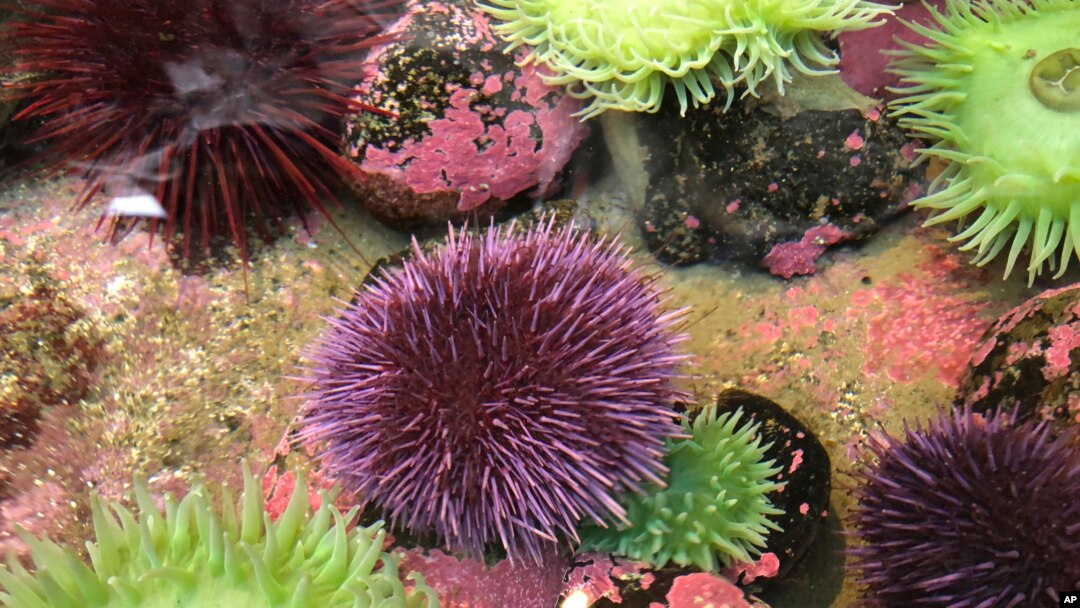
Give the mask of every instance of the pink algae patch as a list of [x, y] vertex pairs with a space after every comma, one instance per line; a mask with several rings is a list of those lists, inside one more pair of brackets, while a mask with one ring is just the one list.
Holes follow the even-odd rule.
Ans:
[[806, 231], [800, 241], [777, 244], [764, 256], [762, 263], [772, 274], [786, 278], [790, 278], [796, 275], [806, 275], [816, 273], [816, 260], [826, 251], [827, 247], [848, 238], [849, 234], [843, 230], [831, 224], [816, 226]]
[[590, 604], [595, 602], [602, 598], [607, 598], [613, 603], [618, 604], [622, 602], [621, 595], [613, 577], [614, 562], [607, 556], [597, 553], [591, 553], [578, 556], [577, 561], [581, 562], [592, 561], [583, 567], [576, 567], [567, 575], [564, 592], [564, 596], [579, 591], [583, 593]]
[[1069, 374], [1071, 367], [1071, 352], [1080, 346], [1080, 334], [1074, 324], [1064, 324], [1050, 328], [1048, 332], [1050, 344], [1045, 353], [1046, 364], [1043, 369], [1043, 373], [1046, 380], [1052, 380], [1063, 377]]
[[747, 563], [741, 563], [733, 565], [722, 572], [723, 577], [730, 580], [740, 581], [744, 584], [749, 584], [760, 578], [772, 578], [778, 574], [780, 566], [780, 560], [775, 553], [769, 552], [761, 555], [757, 560]]
[[[497, 90], [488, 77], [483, 91], [463, 88], [451, 93], [449, 106], [442, 117], [428, 123], [431, 133], [419, 140], [409, 140], [397, 152], [372, 147], [367, 150], [361, 167], [367, 172], [388, 174], [402, 181], [421, 194], [448, 190], [460, 192], [458, 206], [462, 211], [476, 208], [491, 198], [506, 200], [536, 185], [545, 192], [585, 134], [585, 128], [572, 115], [579, 103], [570, 97], [562, 97], [553, 107], [537, 98], [552, 91], [539, 80], [534, 68], [526, 66], [514, 84], [515, 89], [526, 89], [526, 100], [538, 104], [534, 111], [514, 110], [499, 120], [486, 125], [486, 115], [494, 113], [492, 107], [473, 104], [487, 90]], [[538, 149], [532, 134], [534, 127], [542, 133], [542, 142]]]
[[857, 129], [849, 135], [845, 141], [845, 144], [849, 149], [857, 151], [863, 148], [866, 142]]
[[852, 296], [849, 316], [867, 316], [866, 338], [863, 348], [865, 359], [864, 371], [869, 374], [884, 374], [894, 382], [910, 383], [931, 373], [945, 385], [956, 386], [988, 324], [981, 314], [990, 305], [984, 302], [972, 301], [953, 294], [949, 284], [934, 277], [917, 278], [907, 273], [898, 275], [899, 282], [857, 292]]
[[541, 566], [520, 561], [511, 564], [507, 559], [491, 567], [478, 560], [460, 560], [436, 550], [425, 553], [421, 548], [397, 552], [402, 558], [399, 570], [404, 576], [413, 571], [424, 575], [425, 583], [436, 591], [442, 608], [549, 608], [555, 606], [563, 587], [562, 576], [568, 565], [564, 559], [552, 557]]
[[694, 573], [676, 579], [666, 596], [670, 608], [751, 608], [744, 598], [742, 591], [730, 581], [708, 573]]
[[792, 460], [788, 472], [790, 474], [796, 472], [801, 465], [803, 461], [804, 452], [801, 448], [793, 451]]

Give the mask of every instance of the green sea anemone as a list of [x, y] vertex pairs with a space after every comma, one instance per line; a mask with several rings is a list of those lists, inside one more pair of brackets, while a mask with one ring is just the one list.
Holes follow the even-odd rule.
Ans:
[[136, 514], [118, 504], [94, 497], [90, 505], [97, 542], [87, 544], [91, 565], [86, 565], [73, 551], [23, 533], [36, 568], [33, 575], [11, 556], [6, 569], [0, 569], [0, 605], [11, 608], [398, 608], [438, 607], [437, 598], [418, 576], [408, 592], [398, 576], [396, 559], [382, 551], [385, 535], [381, 522], [368, 527], [347, 528], [356, 510], [343, 516], [324, 492], [320, 508], [312, 514], [304, 481], [299, 475], [288, 505], [275, 523], [266, 514], [260, 486], [245, 465], [243, 497], [237, 509], [230, 491], [223, 490], [221, 517], [216, 513], [206, 486], [197, 483], [181, 502], [167, 496], [162, 513], [143, 483], [135, 483]]
[[[902, 124], [914, 130], [916, 136], [935, 142], [920, 154], [946, 162], [945, 168], [931, 183], [928, 195], [914, 202], [915, 206], [934, 210], [927, 224], [976, 218], [950, 240], [965, 242], [961, 250], [977, 250], [973, 263], [984, 265], [1009, 245], [1005, 276], [1009, 275], [1023, 247], [1030, 243], [1029, 282], [1040, 273], [1045, 262], [1061, 277], [1075, 250], [1080, 256], [1080, 3], [1075, 0], [993, 0], [982, 2], [948, 0], [943, 10], [929, 8], [938, 27], [907, 24], [931, 41], [927, 46], [905, 43], [892, 67], [904, 84], [891, 108]], [[1050, 257], [1060, 250], [1060, 261]]]
[[764, 461], [769, 444], [762, 445], [757, 423], [741, 423], [742, 409], [717, 415], [715, 406], [709, 405], [698, 414], [692, 424], [684, 423], [684, 431], [689, 437], [671, 443], [666, 462], [670, 469], [667, 488], [655, 487], [645, 495], [633, 495], [624, 500], [630, 525], [611, 528], [589, 527], [582, 531], [581, 551], [605, 551], [647, 562], [659, 568], [670, 562], [680, 565], [692, 565], [706, 571], [717, 569], [718, 561], [726, 566], [733, 562], [749, 562], [760, 552], [770, 531], [781, 529], [768, 517], [783, 514], [769, 500], [768, 495], [785, 485], [771, 480], [781, 470], [772, 460]]
[[548, 84], [569, 86], [570, 95], [590, 101], [579, 114], [587, 118], [611, 108], [633, 111], [655, 112], [659, 109], [666, 86], [672, 84], [684, 114], [688, 98], [696, 105], [709, 103], [715, 97], [714, 79], [726, 90], [729, 105], [736, 85], [742, 84], [752, 96], [761, 82], [772, 76], [780, 93], [792, 77], [789, 66], [801, 72], [814, 75], [831, 72], [839, 57], [823, 43], [822, 36], [825, 32], [858, 30], [876, 25], [874, 18], [892, 12], [890, 7], [863, 0], [486, 0], [479, 7], [500, 22], [493, 29], [509, 43], [508, 51], [526, 44], [533, 48], [524, 63], [537, 62], [552, 71], [542, 75]]

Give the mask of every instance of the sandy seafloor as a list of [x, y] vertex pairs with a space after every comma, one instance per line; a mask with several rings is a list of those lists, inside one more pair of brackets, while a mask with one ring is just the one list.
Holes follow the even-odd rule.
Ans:
[[[357, 252], [324, 220], [312, 217], [310, 238], [295, 220], [289, 235], [254, 251], [246, 286], [239, 262], [216, 267], [204, 274], [185, 276], [172, 267], [160, 242], [148, 247], [148, 234], [139, 230], [112, 246], [95, 229], [99, 210], [70, 211], [79, 183], [75, 180], [15, 186], [0, 194], [0, 297], [26, 293], [32, 281], [45, 282], [83, 315], [78, 329], [102, 341], [88, 393], [79, 403], [45, 408], [39, 430], [27, 446], [0, 454], [0, 547], [23, 551], [22, 542], [12, 534], [15, 524], [78, 545], [86, 536], [86, 505], [90, 486], [109, 497], [121, 497], [133, 471], [147, 475], [154, 491], [182, 490], [194, 474], [237, 482], [241, 457], [261, 473], [282, 449], [282, 437], [301, 403], [301, 349], [320, 333], [323, 321], [362, 279], [371, 262], [406, 245], [408, 239], [352, 209], [335, 211], [335, 219]], [[977, 270], [945, 240], [952, 227], [922, 229], [917, 215], [908, 215], [862, 245], [833, 248], [819, 260], [817, 274], [787, 281], [739, 264], [703, 265], [682, 269], [664, 268], [643, 251], [635, 254], [641, 263], [663, 273], [674, 306], [691, 306], [689, 386], [704, 403], [725, 387], [736, 386], [774, 399], [804, 421], [820, 438], [833, 460], [833, 490], [829, 521], [811, 554], [782, 588], [766, 597], [774, 608], [809, 608], [852, 605], [855, 590], [844, 570], [844, 519], [852, 503], [844, 489], [862, 437], [879, 426], [897, 432], [903, 419], [923, 419], [950, 402], [974, 345], [993, 320], [1051, 282], [1028, 288], [1022, 272], [1001, 281], [1002, 261]], [[617, 181], [608, 177], [579, 199], [603, 230], [622, 230], [626, 241], [638, 248], [640, 240]], [[1077, 279], [1073, 273], [1053, 284], [1064, 285]]]

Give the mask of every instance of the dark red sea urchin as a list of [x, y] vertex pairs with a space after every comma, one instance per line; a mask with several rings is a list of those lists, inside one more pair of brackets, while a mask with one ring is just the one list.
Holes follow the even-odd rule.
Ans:
[[[0, 29], [0, 45], [16, 60], [10, 72], [33, 75], [8, 85], [2, 95], [25, 100], [16, 119], [41, 121], [32, 139], [45, 145], [40, 156], [51, 169], [73, 168], [86, 176], [86, 184], [75, 204], [85, 206], [103, 192], [111, 197], [155, 197], [161, 208], [150, 227], [162, 226], [167, 240], [180, 228], [183, 234], [182, 257], [189, 257], [193, 241], [207, 247], [216, 236], [231, 239], [247, 259], [247, 229], [269, 240], [281, 216], [313, 209], [325, 213], [322, 200], [332, 200], [334, 187], [342, 177], [356, 176], [356, 168], [339, 155], [338, 119], [359, 109], [346, 95], [363, 76], [358, 53], [382, 41], [379, 15], [402, 0], [28, 0], [2, 5], [19, 16]], [[122, 207], [105, 211], [115, 218], [125, 213]], [[131, 222], [113, 222], [113, 230]]]
[[1029, 608], [1057, 606], [1057, 591], [1080, 590], [1080, 442], [1073, 431], [1052, 439], [1047, 425], [1017, 424], [1005, 413], [985, 418], [968, 410], [956, 410], [921, 428], [906, 428], [903, 441], [889, 436], [870, 443], [876, 461], [859, 472], [858, 505], [853, 518], [862, 545], [853, 550], [866, 592], [864, 605], [880, 608], [932, 606], [936, 608]]
[[687, 396], [672, 384], [685, 357], [675, 350], [685, 337], [675, 331], [685, 312], [664, 310], [665, 296], [654, 285], [655, 278], [636, 270], [621, 245], [546, 222], [522, 234], [494, 227], [483, 237], [451, 231], [447, 242], [431, 254], [414, 245], [412, 256], [402, 268], [385, 273], [359, 291], [311, 352], [314, 389], [304, 415], [302, 436], [318, 446], [330, 473], [380, 508], [395, 523], [416, 534], [437, 533], [449, 548], [477, 555], [490, 545], [501, 545], [511, 557], [530, 557], [539, 562], [555, 543], [576, 539], [576, 523], [586, 517], [597, 522], [623, 520], [625, 512], [614, 498], [622, 490], [638, 491], [645, 482], [662, 483], [664, 440], [680, 433], [672, 403]]

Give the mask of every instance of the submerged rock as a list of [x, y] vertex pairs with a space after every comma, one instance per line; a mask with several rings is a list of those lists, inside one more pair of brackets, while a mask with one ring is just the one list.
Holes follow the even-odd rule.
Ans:
[[[815, 435], [797, 419], [771, 400], [746, 392], [732, 389], [721, 393], [717, 399], [718, 412], [724, 412], [742, 408], [750, 420], [761, 423], [760, 431], [764, 443], [772, 443], [764, 454], [782, 468], [775, 480], [788, 483], [783, 490], [769, 495], [773, 506], [784, 511], [783, 515], [772, 518], [781, 528], [781, 532], [773, 531], [768, 536], [762, 555], [774, 554], [779, 560], [778, 571], [768, 580], [778, 580], [791, 572], [811, 546], [820, 526], [826, 520], [831, 486], [831, 464], [827, 452]], [[742, 583], [754, 582], [743, 577]]]
[[988, 413], [1000, 409], [1015, 410], [1019, 419], [1048, 420], [1060, 430], [1080, 422], [1080, 283], [1062, 288], [1046, 291], [1013, 309], [999, 319], [985, 334], [962, 381], [956, 402], [957, 407], [970, 406], [975, 412]]
[[363, 205], [379, 219], [401, 230], [436, 224], [472, 213], [488, 215], [519, 194], [547, 195], [553, 191], [558, 175], [588, 130], [573, 114], [581, 105], [558, 89], [544, 84], [532, 66], [516, 67], [515, 57], [504, 53], [489, 29], [487, 19], [463, 0], [441, 0], [433, 2], [412, 2], [406, 15], [389, 30], [394, 39], [372, 51], [366, 61], [370, 76], [355, 89], [354, 101], [379, 109], [390, 115], [362, 112], [348, 119], [345, 140], [346, 152], [368, 175], [356, 188]]
[[683, 118], [668, 110], [641, 122], [641, 139], [650, 149], [647, 169], [650, 176], [641, 222], [649, 248], [662, 262], [684, 264], [715, 260], [739, 260], [762, 266], [784, 278], [815, 272], [815, 261], [830, 245], [866, 238], [902, 211], [914, 194], [912, 160], [904, 134], [877, 110], [805, 110], [779, 116], [758, 105], [736, 103], [726, 113], [720, 105], [688, 111]]

